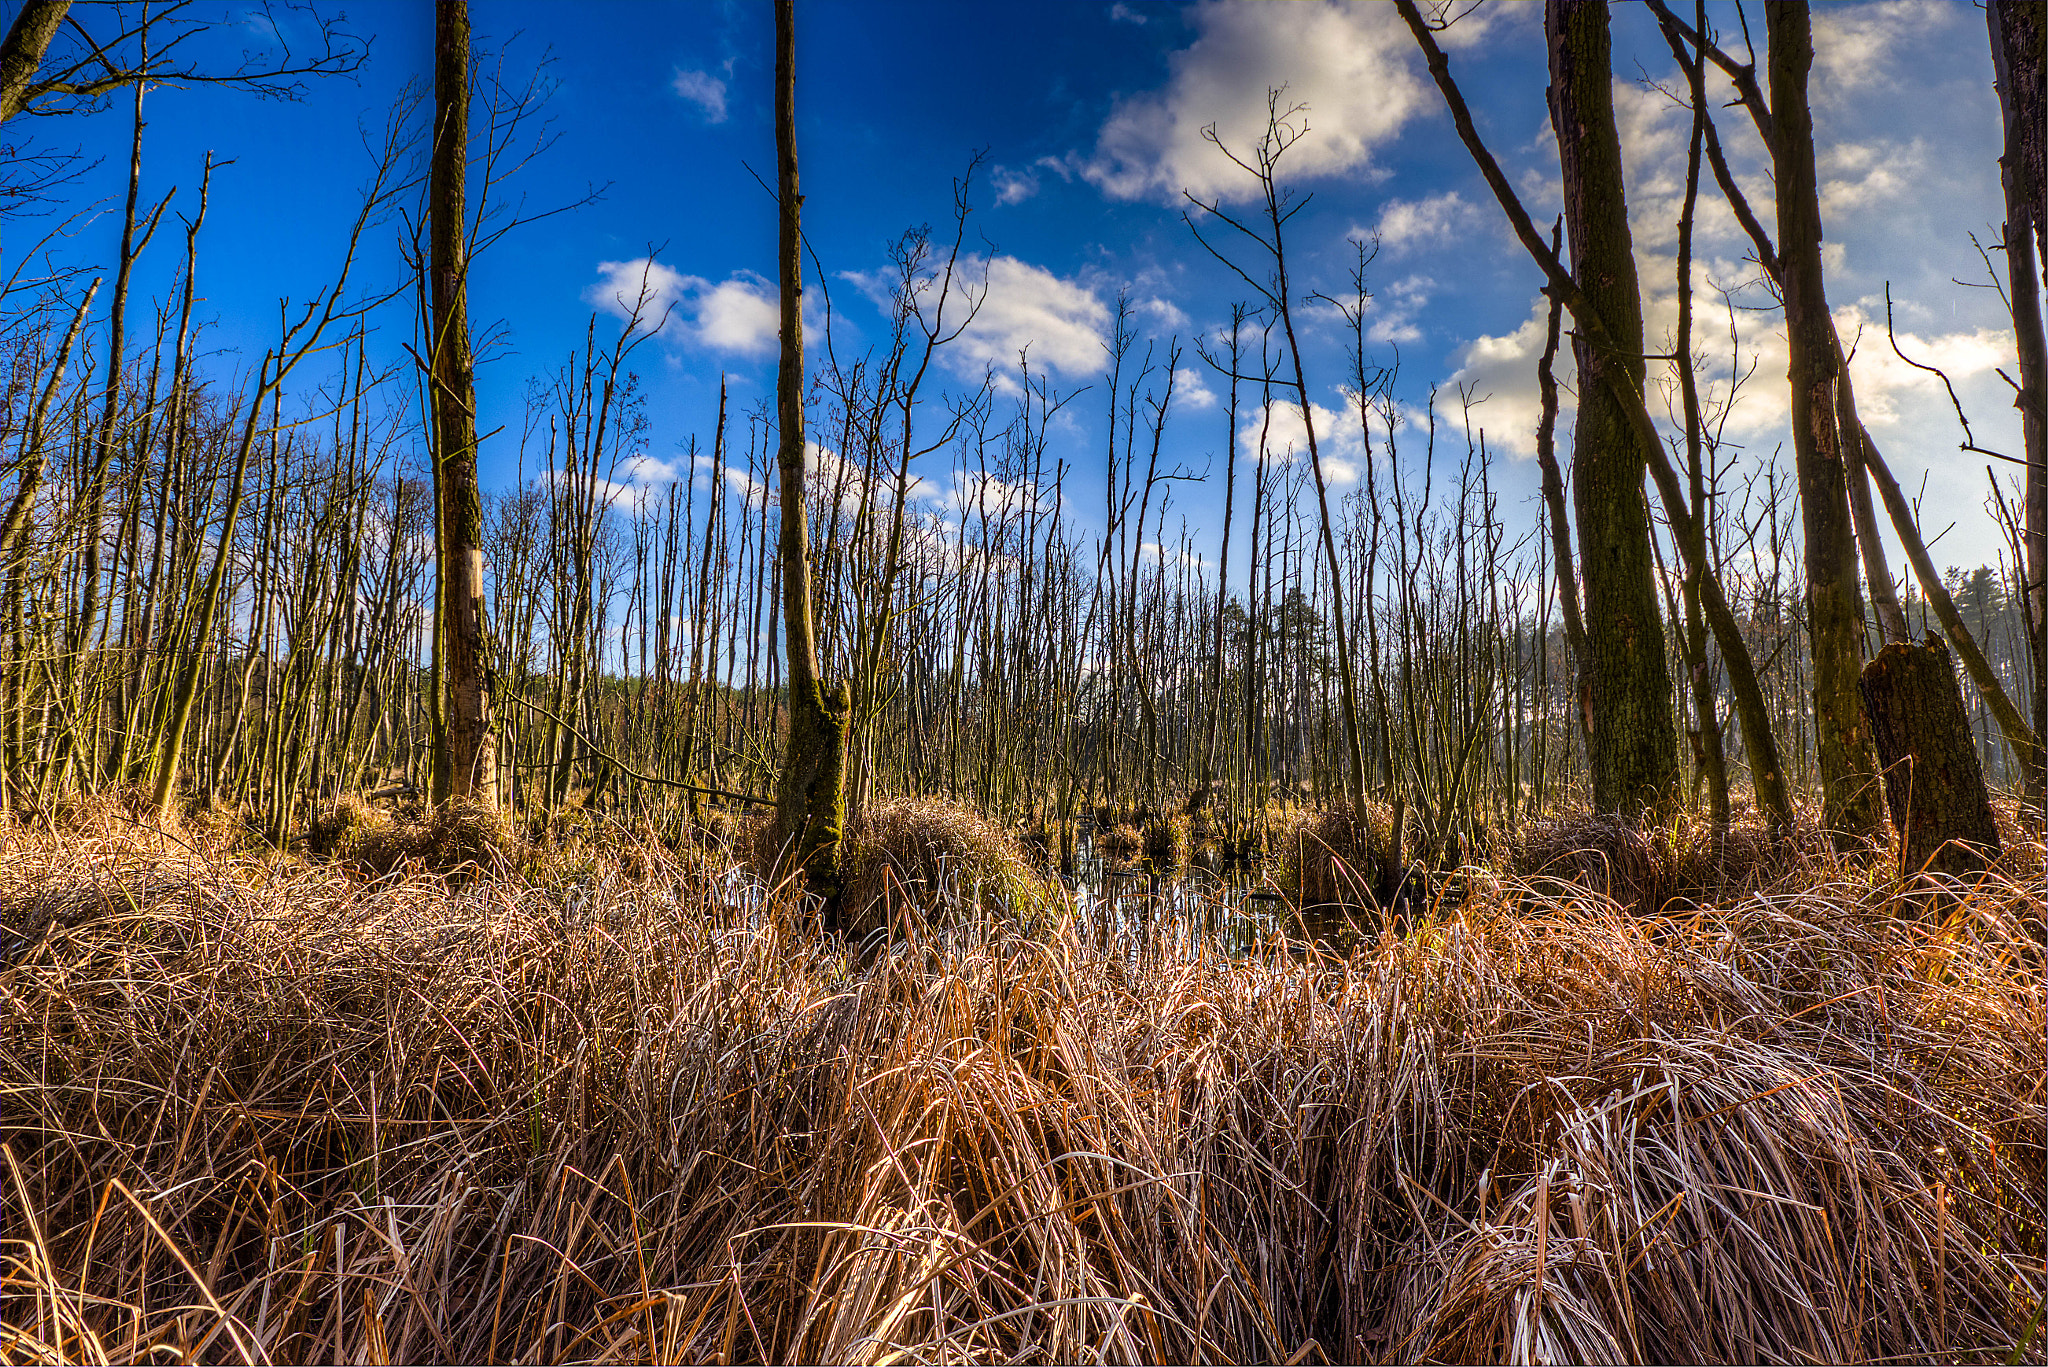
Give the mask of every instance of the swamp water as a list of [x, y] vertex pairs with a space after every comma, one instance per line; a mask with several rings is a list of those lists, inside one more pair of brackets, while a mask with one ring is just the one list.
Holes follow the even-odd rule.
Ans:
[[1164, 950], [1179, 953], [1206, 948], [1237, 956], [1301, 948], [1308, 943], [1340, 951], [1358, 939], [1358, 927], [1338, 909], [1296, 911], [1264, 876], [1265, 861], [1163, 864], [1145, 860], [1133, 863], [1107, 857], [1098, 849], [1094, 832], [1084, 825], [1077, 833], [1071, 871], [1059, 878], [1070, 902], [1081, 937], [1102, 952], [1129, 959]]

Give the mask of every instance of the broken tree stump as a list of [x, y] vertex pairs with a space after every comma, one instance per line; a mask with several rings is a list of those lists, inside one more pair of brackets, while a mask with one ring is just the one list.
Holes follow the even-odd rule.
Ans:
[[1927, 870], [1960, 877], [1982, 872], [1987, 860], [2000, 852], [2001, 844], [1951, 655], [1939, 637], [1929, 634], [1924, 644], [1896, 643], [1884, 647], [1861, 672], [1860, 686], [1882, 768], [1887, 807], [1900, 837], [1901, 872], [1909, 876]]

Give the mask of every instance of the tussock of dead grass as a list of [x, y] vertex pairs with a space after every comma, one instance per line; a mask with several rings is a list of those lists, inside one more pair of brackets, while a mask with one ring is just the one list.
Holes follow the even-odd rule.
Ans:
[[845, 932], [855, 940], [932, 919], [932, 912], [943, 908], [951, 919], [980, 917], [1032, 919], [1042, 916], [1055, 898], [1053, 885], [1038, 871], [1022, 842], [1009, 831], [969, 809], [930, 799], [890, 799], [869, 806], [846, 831], [841, 915]]
[[1135, 861], [1145, 849], [1144, 833], [1138, 825], [1127, 822], [1098, 827], [1094, 837], [1095, 850], [1102, 856], [1115, 863], [1129, 863]]
[[1177, 866], [1186, 862], [1192, 849], [1192, 822], [1184, 812], [1173, 811], [1158, 814], [1148, 819], [1142, 828], [1145, 857], [1161, 865]]
[[1279, 885], [1301, 906], [1371, 907], [1390, 892], [1382, 869], [1392, 826], [1391, 812], [1381, 804], [1368, 803], [1361, 807], [1340, 804], [1322, 808], [1301, 807], [1280, 809], [1273, 823], [1273, 847], [1278, 860]]
[[1570, 881], [1641, 912], [1682, 911], [1700, 905], [1723, 905], [1784, 883], [1811, 882], [1817, 877], [1848, 876], [1812, 812], [1801, 812], [1795, 828], [1775, 840], [1757, 817], [1733, 823], [1721, 841], [1715, 842], [1710, 822], [1700, 813], [1684, 813], [1666, 822], [1633, 823], [1614, 816], [1581, 811], [1526, 822], [1517, 830], [1508, 850], [1508, 865], [1526, 879]]
[[331, 867], [203, 860], [174, 845], [16, 838], [0, 861], [0, 912], [42, 922], [0, 970], [0, 1125], [6, 1354], [15, 1360], [914, 1361], [964, 1360], [1847, 1361], [2008, 1355], [2043, 1297], [2043, 996], [2038, 883], [1993, 873], [1938, 924], [1894, 916], [1886, 887], [1817, 884], [1682, 917], [1630, 914], [1593, 892], [1559, 896], [1474, 874], [1445, 918], [1342, 959], [1160, 951], [1143, 967], [998, 919], [904, 940], [860, 972], [790, 904], [722, 894], [695, 871], [561, 884], [411, 872], [369, 884]]
[[504, 874], [519, 866], [529, 852], [511, 817], [499, 809], [460, 799], [434, 805], [411, 805], [391, 810], [379, 809], [360, 797], [347, 796], [313, 824], [306, 839], [310, 852], [346, 861], [376, 877], [410, 866], [443, 874]]
[[[1839, 854], [1820, 825], [1817, 810], [1802, 809], [1793, 828], [1775, 839], [1756, 816], [1734, 822], [1718, 843], [1705, 816], [1689, 811], [1664, 822], [1637, 823], [1583, 811], [1525, 822], [1506, 845], [1506, 863], [1517, 875], [1542, 885], [1552, 880], [1576, 884], [1638, 911], [1682, 913], [1700, 906], [1727, 905], [1758, 893], [1790, 891], [1819, 884], [1862, 885], [1889, 880], [1895, 861], [1878, 848], [1852, 857]], [[2001, 877], [2020, 881], [2041, 876], [2040, 836], [2025, 829], [2020, 805], [2009, 798], [1993, 802], [2004, 848], [1996, 864]]]

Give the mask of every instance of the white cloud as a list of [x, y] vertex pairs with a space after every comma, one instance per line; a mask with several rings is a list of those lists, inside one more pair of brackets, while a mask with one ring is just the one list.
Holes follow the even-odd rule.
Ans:
[[1002, 206], [1023, 202], [1038, 193], [1039, 183], [1037, 176], [1028, 170], [1020, 171], [997, 165], [991, 173], [991, 182], [995, 191], [997, 205]]
[[623, 319], [640, 318], [641, 326], [655, 331], [664, 330], [695, 287], [704, 283], [647, 257], [633, 260], [600, 262], [597, 268], [600, 279], [583, 293], [585, 302]]
[[[1816, 7], [1811, 21], [1815, 62], [1809, 85], [1818, 102], [1883, 78], [1902, 43], [1925, 44], [1966, 8], [1932, 0], [1884, 0], [1880, 2]], [[1980, 27], [1978, 42], [1985, 41]]]
[[1825, 145], [1819, 155], [1819, 193], [1824, 224], [1854, 211], [1871, 209], [1918, 190], [1925, 182], [1926, 145], [1918, 139], [1902, 144], [1886, 138], [1865, 142], [1837, 141]]
[[585, 291], [584, 301], [625, 320], [637, 311], [643, 328], [662, 333], [684, 332], [696, 343], [716, 351], [756, 357], [773, 351], [779, 332], [779, 308], [773, 284], [750, 272], [739, 272], [716, 285], [701, 277], [686, 275], [660, 263], [643, 258], [629, 261], [599, 262], [599, 281]]
[[1412, 274], [1380, 289], [1375, 295], [1369, 309], [1366, 339], [1370, 344], [1382, 346], [1410, 344], [1421, 340], [1423, 332], [1415, 320], [1428, 301], [1436, 282], [1427, 276]]
[[[1342, 5], [1321, 0], [1275, 5], [1236, 0], [1205, 0], [1189, 17], [1199, 36], [1189, 47], [1172, 54], [1165, 88], [1121, 99], [1100, 130], [1094, 154], [1081, 165], [1082, 174], [1113, 199], [1179, 198], [1183, 189], [1201, 197], [1243, 198], [1255, 192], [1251, 178], [1204, 138], [1203, 130], [1212, 125], [1226, 147], [1248, 156], [1268, 125], [1268, 90], [1284, 87], [1280, 107], [1307, 106], [1292, 122], [1308, 129], [1280, 166], [1289, 180], [1371, 169], [1371, 151], [1394, 137], [1409, 118], [1435, 106], [1413, 59], [1414, 43], [1392, 5]], [[1487, 16], [1470, 17], [1445, 34], [1445, 42], [1466, 43], [1479, 38]]]
[[[1356, 482], [1363, 473], [1366, 442], [1355, 405], [1341, 411], [1310, 401], [1318, 456], [1326, 483], [1334, 488]], [[1303, 421], [1300, 405], [1291, 400], [1276, 399], [1268, 406], [1255, 408], [1239, 430], [1239, 440], [1244, 451], [1255, 454], [1263, 431], [1270, 456], [1283, 462], [1307, 462], [1309, 455], [1308, 430]]]
[[1385, 253], [1399, 255], [1414, 249], [1454, 245], [1469, 245], [1469, 238], [1491, 221], [1455, 190], [1416, 200], [1387, 200], [1372, 233]]
[[675, 482], [682, 474], [681, 462], [667, 461], [642, 453], [627, 458], [621, 462], [618, 472], [626, 482], [651, 489]]
[[[938, 353], [943, 364], [964, 378], [976, 378], [993, 366], [999, 387], [1008, 387], [1020, 352], [1028, 348], [1034, 370], [1055, 369], [1070, 377], [1094, 374], [1105, 362], [1104, 348], [1111, 319], [1109, 307], [1088, 287], [1011, 256], [987, 258], [963, 254], [955, 273], [955, 296], [946, 303], [947, 327], [964, 315], [969, 303], [959, 293], [965, 287], [979, 305], [966, 329]], [[876, 272], [846, 276], [886, 307], [885, 275]], [[925, 291], [924, 308], [936, 307], [935, 291]]]
[[1218, 401], [1214, 392], [1209, 389], [1201, 372], [1184, 367], [1174, 370], [1175, 392], [1177, 402], [1194, 411], [1203, 411], [1214, 407]]
[[1173, 332], [1185, 330], [1189, 324], [1188, 316], [1177, 306], [1170, 301], [1160, 297], [1152, 297], [1134, 302], [1137, 313], [1154, 318], [1158, 331]]
[[1118, 0], [1110, 7], [1109, 16], [1112, 21], [1142, 26], [1148, 22], [1148, 17], [1132, 8], [1122, 0]]
[[[1443, 387], [1449, 392], [1468, 391], [1474, 400], [1473, 417], [1475, 432], [1483, 430], [1490, 448], [1526, 457], [1535, 455], [1535, 436], [1542, 412], [1536, 372], [1546, 339], [1548, 302], [1540, 295], [1532, 302], [1530, 316], [1513, 332], [1497, 336], [1482, 335], [1466, 345], [1460, 354], [1460, 367]], [[1560, 406], [1566, 413], [1576, 406], [1574, 398], [1566, 387], [1573, 377], [1569, 345], [1562, 340], [1554, 368], [1560, 381]]]
[[727, 89], [725, 82], [700, 70], [685, 70], [678, 68], [671, 83], [675, 94], [698, 107], [707, 122], [712, 124], [723, 123], [727, 117], [726, 97]]
[[774, 349], [779, 333], [779, 307], [773, 284], [744, 271], [719, 284], [700, 289], [697, 301], [696, 330], [699, 339], [711, 349], [746, 355], [761, 355]]
[[[1953, 423], [1953, 409], [1939, 377], [1910, 366], [1894, 349], [1884, 330], [1884, 319], [1869, 319], [1860, 308], [1852, 306], [1835, 310], [1835, 323], [1846, 347], [1853, 348], [1850, 363], [1859, 414], [1870, 427], [1895, 427], [1908, 418], [1933, 416], [1937, 427], [1944, 420]], [[1968, 331], [1926, 336], [1904, 331], [1897, 333], [1898, 349], [1919, 363], [1941, 369], [1963, 394], [1968, 392], [1970, 381], [1995, 377], [1996, 368], [2009, 363], [2015, 345], [2010, 330], [1979, 328]]]

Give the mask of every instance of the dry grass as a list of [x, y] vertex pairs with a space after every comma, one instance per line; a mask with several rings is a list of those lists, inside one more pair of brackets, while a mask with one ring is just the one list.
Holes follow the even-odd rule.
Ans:
[[1113, 863], [1127, 864], [1136, 860], [1142, 853], [1145, 847], [1144, 832], [1135, 824], [1128, 822], [1098, 827], [1094, 836], [1094, 845], [1098, 854]]
[[1155, 815], [1146, 821], [1143, 827], [1143, 845], [1145, 857], [1159, 864], [1177, 866], [1186, 862], [1192, 848], [1192, 822], [1184, 812], [1174, 811]]
[[1392, 895], [1391, 879], [1384, 866], [1392, 825], [1391, 812], [1381, 804], [1368, 803], [1361, 809], [1342, 804], [1323, 808], [1298, 807], [1277, 809], [1270, 818], [1279, 885], [1298, 906], [1373, 908]]
[[415, 804], [391, 810], [380, 809], [358, 797], [345, 797], [328, 813], [314, 822], [305, 842], [312, 853], [351, 862], [370, 875], [384, 875], [408, 868], [460, 876], [509, 872], [524, 863], [530, 852], [511, 818], [500, 810], [464, 800], [430, 806]]
[[973, 811], [932, 799], [890, 799], [870, 806], [850, 825], [844, 844], [845, 871], [841, 913], [844, 932], [858, 942], [885, 931], [893, 941], [903, 929], [917, 929], [935, 920], [933, 912], [943, 909], [951, 921], [1014, 917], [1028, 922], [1043, 915], [1054, 901], [1054, 890], [1017, 837]]
[[211, 857], [185, 843], [84, 828], [55, 839], [16, 832], [0, 856], [0, 1071], [5, 1309], [0, 1354], [13, 1361], [1349, 1361], [1999, 1361], [2011, 1354], [2043, 1297], [2043, 986], [2038, 843], [2025, 877], [1995, 871], [1938, 923], [1901, 915], [1890, 885], [1821, 881], [1682, 916], [1629, 914], [1593, 891], [1547, 892], [1474, 874], [1439, 918], [1349, 957], [1149, 954], [1143, 972], [1068, 935], [929, 906], [952, 930], [904, 938], [863, 971], [793, 907], [679, 864], [552, 881], [488, 874], [457, 883], [417, 867], [373, 881], [343, 866]]
[[[1736, 821], [1717, 843], [1710, 824], [1698, 813], [1683, 813], [1667, 823], [1634, 824], [1584, 811], [1524, 823], [1504, 851], [1506, 865], [1522, 878], [1541, 884], [1555, 880], [1590, 889], [1638, 912], [1675, 912], [1732, 904], [1757, 893], [1794, 890], [1819, 884], [1869, 884], [1888, 879], [1894, 862], [1881, 847], [1849, 857], [1837, 853], [1819, 823], [1818, 810], [1801, 809], [1793, 829], [1775, 840], [1755, 815]], [[2006, 851], [1997, 862], [2003, 874], [2014, 879], [2040, 878], [2042, 849], [2038, 833], [2023, 830], [2020, 804], [2007, 798], [1993, 803]]]
[[1569, 881], [1600, 893], [1625, 906], [1644, 912], [1681, 911], [1704, 905], [1723, 905], [1789, 881], [1813, 881], [1816, 876], [1844, 875], [1848, 865], [1837, 858], [1811, 812], [1801, 812], [1799, 822], [1784, 840], [1773, 840], [1757, 817], [1736, 822], [1717, 845], [1708, 820], [1696, 813], [1686, 813], [1665, 824], [1635, 825], [1612, 816], [1578, 812], [1526, 822], [1516, 833], [1507, 852], [1509, 866], [1527, 879]]

